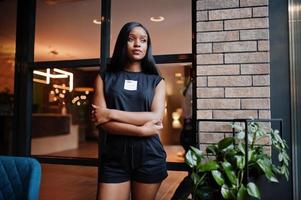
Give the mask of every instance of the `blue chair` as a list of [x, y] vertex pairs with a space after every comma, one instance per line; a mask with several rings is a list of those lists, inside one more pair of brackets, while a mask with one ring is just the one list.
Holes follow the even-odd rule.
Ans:
[[32, 158], [26, 157], [20, 157], [0, 156], [0, 200], [38, 200], [40, 187], [41, 173], [41, 167], [40, 163], [36, 160]]

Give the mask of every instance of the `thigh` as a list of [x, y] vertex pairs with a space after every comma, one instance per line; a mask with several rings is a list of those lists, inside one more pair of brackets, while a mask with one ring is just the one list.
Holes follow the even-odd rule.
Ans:
[[128, 182], [118, 183], [100, 183], [99, 185], [98, 200], [129, 200], [130, 188], [130, 181], [126, 181]]
[[131, 194], [132, 200], [142, 200], [140, 199], [147, 200], [155, 200], [156, 196], [157, 193], [161, 184], [162, 183], [142, 183], [134, 181], [133, 181], [131, 185]]

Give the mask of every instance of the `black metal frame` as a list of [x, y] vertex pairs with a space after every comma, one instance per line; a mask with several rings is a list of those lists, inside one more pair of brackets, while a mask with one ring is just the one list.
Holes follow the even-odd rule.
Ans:
[[[279, 131], [281, 138], [283, 134], [283, 119], [198, 119], [197, 122], [197, 130], [199, 130], [199, 123], [202, 122], [229, 122], [234, 123], [239, 122], [244, 123], [246, 136], [248, 132], [248, 124], [251, 122], [271, 122], [269, 123], [275, 122], [279, 122]], [[249, 176], [248, 163], [248, 152], [249, 146], [248, 141], [248, 137], [243, 138], [245, 139], [244, 141], [246, 145], [245, 146], [245, 154], [246, 166], [245, 164], [246, 175], [244, 181], [245, 185], [246, 183], [247, 185]], [[232, 134], [234, 138], [235, 135], [235, 131], [236, 130], [232, 129]]]
[[[59, 68], [63, 68], [67, 67], [70, 68], [85, 67], [98, 66], [102, 66], [99, 58], [90, 58], [92, 59], [87, 59], [69, 60], [49, 61], [43, 61], [35, 62], [30, 65], [30, 69], [45, 69], [50, 67], [48, 66]], [[180, 63], [183, 63], [192, 62], [193, 58], [193, 54], [167, 54], [165, 55], [154, 55], [154, 58], [157, 64]], [[106, 63], [107, 62], [109, 62], [110, 58], [107, 57]]]
[[32, 71], [30, 68], [34, 58], [34, 44], [35, 22], [35, 12], [36, 0], [30, 0], [26, 1], [18, 0], [17, 9], [16, 49], [15, 60], [14, 102], [14, 108], [13, 137], [12, 154], [20, 156], [26, 156], [30, 155], [31, 133], [32, 97]]
[[[110, 24], [111, 0], [101, 0], [102, 5], [101, 10], [102, 14], [101, 37], [101, 59], [96, 58], [88, 59], [49, 61], [34, 62], [34, 48], [35, 26], [36, 0], [30, 0], [25, 2], [21, 0], [18, 0], [18, 11], [16, 51], [15, 87], [15, 92], [14, 129], [14, 143], [13, 147], [14, 151], [14, 155], [27, 156], [33, 156], [43, 163], [89, 166], [93, 166], [97, 167], [99, 162], [98, 158], [92, 158], [53, 156], [31, 155], [31, 125], [32, 121], [31, 117], [32, 113], [32, 73], [34, 69], [43, 69], [51, 67], [63, 68], [68, 67], [74, 68], [78, 67], [105, 66], [109, 62]], [[177, 63], [192, 63], [191, 71], [192, 71], [191, 77], [193, 85], [193, 120], [196, 120], [196, 35], [196, 0], [191, 0], [192, 6], [192, 54], [182, 54], [154, 55], [155, 59], [158, 64]], [[187, 171], [188, 169], [185, 163], [167, 162], [168, 170], [179, 171]], [[194, 131], [196, 134], [196, 124], [194, 124]], [[196, 146], [198, 139], [196, 139], [194, 146]]]

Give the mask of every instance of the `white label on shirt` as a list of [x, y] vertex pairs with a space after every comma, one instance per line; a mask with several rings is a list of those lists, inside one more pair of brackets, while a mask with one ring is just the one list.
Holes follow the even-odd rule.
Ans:
[[138, 81], [130, 80], [125, 80], [124, 87], [125, 90], [129, 90], [132, 91], [137, 90], [137, 85]]

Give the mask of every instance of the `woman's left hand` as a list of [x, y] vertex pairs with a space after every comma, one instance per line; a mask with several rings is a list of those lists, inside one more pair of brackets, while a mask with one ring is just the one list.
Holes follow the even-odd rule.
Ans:
[[110, 121], [110, 109], [104, 108], [100, 108], [100, 107], [93, 104], [92, 105], [92, 117], [91, 115], [92, 120], [97, 127], [99, 125], [107, 122]]

